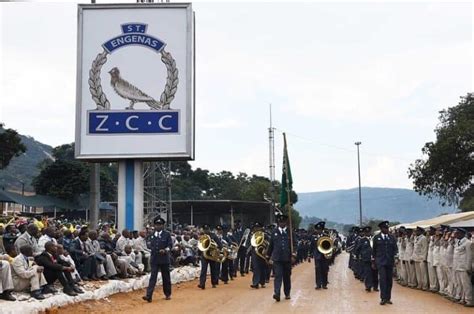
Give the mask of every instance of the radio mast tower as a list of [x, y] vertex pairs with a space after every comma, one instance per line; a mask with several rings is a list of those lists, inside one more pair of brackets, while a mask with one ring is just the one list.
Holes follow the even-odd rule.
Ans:
[[[268, 129], [269, 131], [269, 178], [271, 182], [270, 195], [271, 202], [272, 206], [272, 211], [273, 211], [277, 210], [275, 206], [276, 199], [275, 176], [275, 149], [274, 134], [275, 128], [273, 127], [272, 120], [272, 106], [271, 103], [269, 107], [270, 111], [270, 125]], [[271, 221], [273, 222], [272, 218]]]

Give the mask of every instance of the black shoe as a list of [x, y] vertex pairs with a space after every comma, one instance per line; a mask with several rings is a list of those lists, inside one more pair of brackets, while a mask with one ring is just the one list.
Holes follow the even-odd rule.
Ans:
[[285, 297], [286, 301], [287, 300], [291, 299], [291, 297], [292, 296], [288, 295], [286, 296]]
[[228, 284], [228, 281], [224, 281], [224, 284]]
[[53, 294], [57, 292], [57, 290], [52, 287], [48, 285], [45, 285], [42, 289], [42, 293], [45, 294]]
[[385, 302], [388, 304], [394, 304], [390, 301], [392, 300], [386, 300]]
[[73, 287], [72, 285], [72, 290], [77, 293], [79, 294], [83, 294], [84, 292], [81, 288], [75, 285]]
[[216, 288], [218, 286], [214, 284], [213, 283], [212, 288]]
[[259, 289], [259, 286], [257, 285], [250, 285], [251, 288], [255, 289]]
[[274, 299], [278, 302], [280, 302], [280, 296], [276, 295], [273, 295], [273, 299]]
[[381, 300], [380, 303], [380, 305], [385, 305], [386, 303], [386, 301], [385, 300]]
[[171, 300], [171, 296], [167, 296], [166, 295], [165, 300]]
[[371, 288], [366, 288], [366, 290], [365, 288], [366, 292], [371, 292]]
[[265, 284], [261, 284], [261, 288], [266, 288], [266, 285]]
[[44, 296], [41, 292], [41, 290], [36, 290], [31, 292], [31, 297], [32, 297], [38, 300], [42, 300], [46, 298]]
[[315, 289], [317, 290], [321, 289], [321, 286], [316, 286]]
[[153, 302], [152, 301], [152, 298], [147, 296], [144, 296], [141, 298], [149, 303]]
[[380, 290], [377, 288], [372, 289], [376, 292], [378, 292]]
[[243, 273], [240, 274], [242, 278], [243, 277], [246, 275]]
[[203, 285], [198, 284], [197, 287], [203, 290], [205, 289], [205, 286]]
[[323, 286], [322, 288], [324, 289], [328, 289], [327, 286]]
[[85, 281], [89, 281], [92, 280], [88, 277], [86, 276], [81, 278], [83, 279], [81, 280]]
[[11, 293], [11, 291], [4, 291], [0, 296], [1, 299], [9, 301], [16, 301], [16, 299]]
[[78, 295], [72, 288], [70, 289], [63, 289], [63, 292], [68, 295], [71, 296], [76, 296]]

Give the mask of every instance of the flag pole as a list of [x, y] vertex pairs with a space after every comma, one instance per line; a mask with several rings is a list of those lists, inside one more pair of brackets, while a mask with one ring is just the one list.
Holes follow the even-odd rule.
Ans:
[[291, 253], [292, 255], [294, 251], [293, 244], [293, 238], [292, 221], [291, 208], [290, 195], [291, 195], [288, 170], [288, 157], [287, 148], [286, 135], [287, 134], [283, 133], [284, 141], [284, 149], [285, 159], [284, 157], [285, 165], [285, 172], [286, 182], [287, 204], [287, 208], [289, 225], [290, 245]]

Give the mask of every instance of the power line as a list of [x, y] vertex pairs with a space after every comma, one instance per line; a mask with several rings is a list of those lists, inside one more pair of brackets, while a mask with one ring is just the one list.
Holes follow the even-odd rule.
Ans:
[[[298, 138], [305, 141], [310, 143], [335, 149], [352, 153], [356, 153], [356, 150], [342, 147], [340, 146], [325, 143], [318, 140], [312, 139], [305, 137], [289, 132], [276, 128], [274, 128], [275, 130], [280, 132], [281, 133], [285, 132], [286, 134], [296, 138]], [[365, 155], [377, 157], [388, 157], [392, 159], [397, 159], [399, 160], [412, 162], [417, 158], [409, 159], [397, 156], [390, 155], [377, 153], [373, 153], [365, 151], [362, 153]]]

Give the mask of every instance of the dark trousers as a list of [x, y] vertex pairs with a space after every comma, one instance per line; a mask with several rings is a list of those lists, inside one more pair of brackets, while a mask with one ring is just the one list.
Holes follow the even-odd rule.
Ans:
[[211, 284], [213, 285], [217, 285], [218, 283], [219, 271], [220, 263], [205, 259], [204, 257], [201, 257], [201, 266], [200, 281], [200, 285], [204, 287], [206, 282], [207, 271], [208, 267], [210, 267], [211, 277]]
[[234, 261], [234, 265], [235, 273], [239, 270], [241, 274], [244, 274], [245, 269], [245, 265], [246, 251], [245, 247], [241, 246], [238, 252], [237, 257]]
[[326, 287], [328, 282], [328, 273], [329, 269], [328, 262], [325, 258], [320, 258], [322, 259], [315, 259], [315, 276], [316, 286], [320, 288], [322, 287]]
[[148, 288], [147, 289], [146, 296], [151, 299], [156, 285], [157, 277], [159, 271], [161, 271], [162, 277], [162, 281], [163, 291], [166, 297], [167, 296], [171, 296], [171, 282], [170, 275], [169, 264], [155, 264], [151, 265], [151, 271]]
[[86, 277], [90, 278], [96, 275], [97, 267], [97, 262], [94, 256], [90, 256], [81, 260], [79, 264], [78, 271], [80, 275], [82, 278]]
[[371, 266], [371, 261], [364, 261], [362, 262], [363, 270], [363, 276], [364, 280], [365, 288], [368, 289], [374, 288], [373, 283], [374, 285], [373, 274], [373, 270]]
[[378, 273], [377, 269], [371, 269], [372, 273], [372, 277], [373, 283], [372, 287], [375, 289], [377, 289], [379, 286]]
[[254, 253], [252, 253], [252, 260], [253, 270], [252, 285], [256, 286], [260, 284], [260, 285], [264, 285], [265, 284], [266, 276], [266, 272], [267, 266], [266, 268], [266, 263], [263, 259], [259, 257]]
[[377, 265], [378, 272], [379, 276], [380, 292], [381, 300], [391, 300], [391, 295], [393, 275], [393, 265]]
[[74, 285], [74, 281], [70, 272], [65, 272], [57, 270], [52, 270], [50, 271], [45, 269], [44, 274], [46, 280], [48, 284], [49, 285], [53, 285], [56, 280], [58, 280], [61, 284], [65, 290], [67, 290], [71, 289]]
[[229, 275], [231, 279], [235, 277], [236, 273], [236, 271], [234, 265], [234, 260], [229, 260], [228, 264], [229, 274]]
[[222, 263], [221, 262], [220, 269], [220, 277], [223, 282], [228, 282], [229, 278], [229, 263], [231, 263], [233, 262], [227, 259]]
[[273, 265], [274, 269], [275, 278], [274, 279], [274, 295], [280, 296], [281, 287], [283, 281], [284, 292], [285, 296], [289, 296], [291, 289], [291, 261], [286, 262], [274, 261]]

